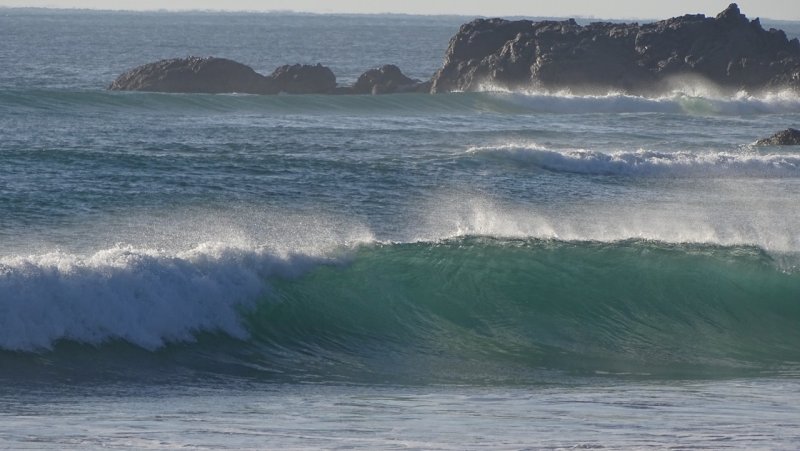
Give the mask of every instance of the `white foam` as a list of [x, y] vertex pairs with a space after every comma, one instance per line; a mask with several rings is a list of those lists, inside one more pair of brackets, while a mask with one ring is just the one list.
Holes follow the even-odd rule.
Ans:
[[51, 347], [58, 340], [66, 339], [89, 344], [98, 344], [118, 338], [148, 349], [155, 349], [169, 342], [192, 341], [195, 333], [202, 331], [220, 331], [242, 339], [248, 334], [240, 322], [239, 310], [250, 306], [266, 293], [268, 275], [290, 276], [302, 271], [319, 260], [304, 256], [277, 256], [263, 249], [243, 249], [209, 242], [187, 251], [174, 254], [158, 250], [117, 247], [86, 255], [56, 253], [0, 258], [0, 347], [9, 350], [33, 350]]
[[692, 177], [762, 177], [766, 178], [787, 177], [800, 177], [800, 154], [759, 154], [751, 151], [731, 152], [663, 152], [647, 150], [604, 152], [582, 149], [548, 149], [534, 143], [527, 144], [505, 144], [497, 146], [475, 147], [468, 149], [468, 153], [485, 157], [507, 159], [523, 165], [531, 165], [547, 170], [585, 174], [644, 176]]
[[[270, 278], [297, 276], [318, 265], [336, 261], [340, 250], [375, 240], [367, 228], [355, 223], [319, 215], [289, 214], [275, 210], [263, 213], [234, 210], [227, 214], [208, 212], [173, 212], [172, 216], [158, 220], [142, 214], [93, 224], [94, 233], [89, 236], [80, 230], [71, 233], [88, 241], [74, 249], [42, 252], [41, 247], [53, 249], [53, 245], [34, 246], [31, 253], [3, 251], [0, 255], [0, 349], [26, 351], [49, 349], [61, 339], [96, 345], [112, 340], [123, 340], [147, 349], [155, 349], [169, 343], [192, 341], [199, 332], [222, 332], [234, 337], [247, 338], [240, 314], [268, 296]], [[128, 244], [106, 245], [106, 240], [124, 237]]]

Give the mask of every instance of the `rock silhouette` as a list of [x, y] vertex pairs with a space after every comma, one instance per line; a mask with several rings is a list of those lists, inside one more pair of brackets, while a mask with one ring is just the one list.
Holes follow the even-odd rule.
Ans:
[[688, 15], [648, 24], [593, 23], [582, 27], [573, 20], [532, 22], [527, 20], [479, 19], [462, 26], [450, 42], [443, 67], [434, 75], [432, 92], [480, 90], [488, 86], [509, 89], [540, 88], [554, 90], [567, 88], [576, 91], [616, 91], [634, 93], [648, 93], [667, 90], [676, 78], [687, 77], [709, 81], [723, 88], [753, 91], [776, 88], [800, 89], [800, 44], [797, 39], [788, 40], [783, 30], [764, 30], [758, 19], [748, 20], [734, 3], [714, 18], [701, 15]]

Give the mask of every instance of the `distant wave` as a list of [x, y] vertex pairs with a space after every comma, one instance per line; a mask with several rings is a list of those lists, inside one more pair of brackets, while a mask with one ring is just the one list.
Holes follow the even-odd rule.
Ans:
[[719, 115], [747, 115], [789, 113], [800, 113], [800, 98], [794, 93], [778, 92], [755, 96], [744, 93], [729, 97], [698, 93], [676, 93], [668, 96], [644, 97], [613, 93], [602, 95], [575, 95], [568, 93], [513, 92], [494, 91], [429, 95], [425, 94], [403, 94], [378, 96], [358, 95], [329, 95], [269, 96], [226, 94], [178, 94], [126, 92], [40, 90], [0, 90], [0, 110], [21, 108], [44, 109], [81, 107], [93, 110], [126, 109], [138, 110], [219, 112], [232, 111], [249, 111], [286, 113], [321, 112], [364, 114], [386, 111], [394, 114], [406, 112], [456, 113], [477, 111], [510, 114], [552, 113], [559, 114], [624, 113], [645, 113]]
[[734, 95], [725, 95], [715, 92], [701, 89], [682, 91], [676, 91], [671, 94], [654, 96], [639, 96], [612, 92], [598, 95], [577, 95], [569, 92], [511, 91], [488, 87], [482, 92], [495, 95], [530, 111], [549, 113], [581, 114], [602, 113], [650, 113], [712, 115], [745, 115], [791, 113], [800, 112], [800, 99], [795, 92], [787, 91], [778, 91], [755, 95], [744, 92], [740, 92]]
[[767, 178], [800, 177], [800, 154], [759, 154], [752, 152], [663, 152], [647, 150], [604, 152], [582, 149], [549, 149], [534, 143], [528, 144], [508, 144], [496, 146], [475, 147], [468, 149], [468, 154], [482, 158], [501, 159], [552, 171], [584, 174], [671, 177], [763, 177]]

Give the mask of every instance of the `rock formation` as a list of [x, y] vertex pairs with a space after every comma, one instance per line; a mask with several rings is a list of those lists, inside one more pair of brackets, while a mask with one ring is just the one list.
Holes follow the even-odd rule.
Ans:
[[771, 137], [759, 140], [756, 143], [757, 146], [767, 146], [790, 145], [800, 145], [800, 130], [789, 128], [772, 135]]
[[272, 85], [273, 93], [302, 94], [314, 94], [331, 93], [336, 87], [336, 78], [332, 70], [320, 64], [314, 65], [304, 65], [296, 64], [294, 65], [285, 65], [278, 68], [267, 78]]
[[276, 94], [280, 93], [381, 94], [386, 93], [472, 91], [484, 88], [570, 90], [577, 93], [618, 91], [636, 94], [651, 94], [669, 91], [681, 80], [710, 82], [717, 87], [733, 91], [746, 90], [750, 92], [789, 88], [800, 92], [800, 42], [796, 39], [788, 40], [784, 32], [776, 29], [764, 30], [758, 19], [749, 20], [732, 4], [713, 19], [702, 15], [688, 15], [648, 24], [593, 23], [583, 27], [573, 20], [536, 22], [525, 20], [479, 19], [464, 25], [450, 41], [444, 65], [428, 83], [406, 77], [395, 65], [386, 65], [363, 73], [353, 87], [337, 87], [335, 75], [328, 67], [303, 65], [282, 66], [269, 76], [260, 75], [248, 66], [227, 59], [194, 57], [159, 61], [135, 68], [121, 75], [108, 89], [168, 92], [179, 92]]
[[220, 58], [210, 58], [190, 57], [163, 60], [137, 67], [121, 75], [108, 88], [112, 90], [123, 90], [184, 93], [228, 93], [233, 92], [257, 94], [267, 93], [272, 89], [268, 80], [248, 66], [231, 60]]
[[361, 75], [353, 87], [337, 87], [336, 77], [330, 68], [320, 65], [285, 65], [278, 68], [269, 76], [263, 76], [244, 64], [221, 58], [189, 57], [158, 61], [140, 66], [120, 75], [108, 88], [112, 90], [189, 93], [310, 94], [383, 94], [413, 92], [429, 92], [431, 84], [407, 77], [395, 65], [386, 65], [376, 69], [372, 69]]
[[709, 81], [724, 89], [753, 91], [769, 88], [791, 88], [800, 90], [800, 44], [797, 39], [788, 40], [783, 30], [764, 30], [758, 19], [750, 21], [740, 11], [736, 4], [732, 4], [715, 18], [698, 15], [687, 15], [645, 25], [631, 24], [597, 23], [581, 26], [573, 20], [532, 22], [527, 20], [479, 19], [462, 26], [450, 42], [444, 65], [434, 76], [432, 91], [438, 92], [478, 90], [486, 86], [512, 89], [541, 88], [554, 90], [567, 88], [576, 91], [617, 91], [640, 93], [668, 90], [672, 80], [681, 77], [694, 77]]
[[430, 85], [419, 80], [412, 79], [404, 75], [398, 67], [394, 65], [383, 65], [385, 66], [369, 70], [360, 76], [352, 88], [354, 94], [382, 94], [412, 92], [426, 92], [430, 90]]
[[288, 65], [279, 67], [269, 76], [260, 75], [248, 66], [228, 59], [209, 57], [189, 57], [157, 61], [137, 67], [121, 75], [108, 88], [112, 90], [121, 90], [184, 93], [206, 93], [293, 94], [330, 93], [336, 88], [336, 77], [330, 69], [321, 65]]

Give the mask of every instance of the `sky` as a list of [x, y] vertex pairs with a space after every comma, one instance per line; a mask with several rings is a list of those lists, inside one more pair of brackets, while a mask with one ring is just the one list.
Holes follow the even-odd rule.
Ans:
[[[387, 13], [476, 15], [489, 16], [576, 17], [619, 19], [661, 19], [689, 13], [702, 13], [708, 15], [715, 15], [726, 7], [731, 0], [613, 0], [609, 1], [587, 0], [420, 0], [383, 1], [357, 0], [113, 0], [0, 0], [0, 6], [145, 10], [232, 10], [263, 11], [286, 10], [323, 13]], [[741, 0], [737, 2], [746, 16], [785, 20], [800, 20], [800, 0]]]

